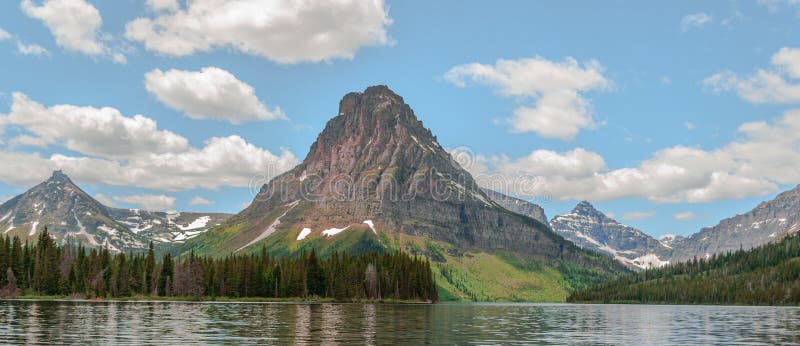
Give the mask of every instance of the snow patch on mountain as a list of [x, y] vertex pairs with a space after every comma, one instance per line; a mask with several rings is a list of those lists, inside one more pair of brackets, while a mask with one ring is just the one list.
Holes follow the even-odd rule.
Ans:
[[313, 231], [309, 228], [303, 228], [296, 239], [297, 240], [299, 241], [304, 239]]
[[239, 248], [233, 252], [237, 252], [267, 237], [276, 231], [276, 227], [281, 223], [280, 219], [293, 209], [299, 204], [300, 200], [298, 200], [286, 205], [290, 207], [279, 216], [270, 224], [266, 230], [265, 230], [254, 239], [245, 245]]
[[178, 228], [184, 231], [197, 229], [200, 228], [206, 227], [206, 226], [211, 219], [211, 217], [209, 216], [201, 216], [196, 219], [189, 224], [185, 226], [179, 225], [177, 225]]
[[377, 231], [376, 230], [374, 224], [372, 220], [366, 220], [362, 222], [368, 225], [373, 232], [374, 233], [377, 235]]
[[322, 234], [323, 236], [332, 237], [348, 229], [351, 226], [346, 226], [346, 227], [339, 229], [341, 228], [330, 228], [323, 231]]

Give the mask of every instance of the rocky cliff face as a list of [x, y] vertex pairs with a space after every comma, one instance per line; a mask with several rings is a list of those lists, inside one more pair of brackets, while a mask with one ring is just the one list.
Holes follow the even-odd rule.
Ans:
[[492, 200], [499, 205], [508, 210], [531, 218], [538, 221], [543, 224], [547, 224], [548, 220], [546, 216], [543, 208], [538, 205], [528, 201], [508, 196], [499, 192], [488, 189], [482, 188], [482, 191]]
[[782, 193], [771, 200], [760, 203], [757, 207], [743, 214], [720, 221], [716, 226], [704, 228], [699, 232], [674, 243], [673, 260], [681, 261], [708, 256], [712, 254], [751, 248], [771, 242], [793, 232], [800, 228], [800, 185], [791, 190]]
[[587, 201], [581, 201], [569, 214], [556, 216], [550, 221], [550, 226], [559, 234], [582, 247], [605, 252], [611, 255], [622, 263], [634, 267], [641, 268], [658, 267], [669, 263], [666, 259], [671, 251], [668, 246], [635, 228], [622, 224], [604, 214], [596, 209]]
[[264, 185], [250, 206], [213, 231], [219, 237], [212, 242], [220, 244], [207, 251], [219, 254], [257, 248], [260, 242], [278, 237], [300, 242], [322, 237], [331, 238], [367, 226], [374, 234], [387, 233], [418, 237], [451, 244], [460, 249], [499, 250], [510, 251], [532, 257], [570, 260], [581, 258], [586, 254], [536, 220], [508, 211], [490, 199], [477, 185], [470, 174], [458, 165], [417, 118], [402, 98], [384, 86], [373, 86], [360, 93], [349, 93], [341, 100], [338, 113], [318, 136], [302, 163]]

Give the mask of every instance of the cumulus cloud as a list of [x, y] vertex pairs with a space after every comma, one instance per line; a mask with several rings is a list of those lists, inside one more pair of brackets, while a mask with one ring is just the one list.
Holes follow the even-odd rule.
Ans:
[[206, 67], [198, 71], [187, 71], [172, 69], [165, 71], [158, 69], [153, 70], [145, 74], [145, 88], [160, 101], [171, 108], [182, 112], [190, 118], [199, 119], [205, 119], [209, 118], [226, 120], [235, 123], [250, 120], [270, 120], [287, 118], [279, 108], [270, 109], [256, 97], [254, 87], [237, 79], [234, 75], [227, 71], [216, 67]]
[[188, 204], [193, 206], [200, 205], [209, 205], [213, 203], [213, 202], [200, 196], [196, 196], [189, 200]]
[[0, 117], [0, 124], [17, 127], [19, 133], [31, 133], [12, 138], [14, 144], [23, 144], [62, 147], [84, 155], [56, 154], [46, 157], [38, 153], [25, 153], [10, 151], [0, 151], [0, 162], [8, 161], [0, 166], [0, 181], [13, 184], [31, 184], [46, 179], [50, 170], [61, 169], [78, 181], [123, 186], [132, 186], [171, 191], [197, 188], [216, 189], [223, 186], [248, 187], [256, 176], [271, 178], [295, 166], [299, 161], [291, 152], [282, 149], [279, 155], [258, 147], [237, 136], [213, 137], [205, 141], [204, 146], [197, 148], [190, 146], [187, 139], [169, 131], [159, 129], [155, 121], [142, 115], [127, 117], [111, 107], [97, 108], [68, 105], [44, 106], [19, 93], [13, 93], [11, 113]]
[[26, 44], [18, 40], [17, 45], [17, 52], [23, 55], [38, 56], [49, 56], [49, 51], [45, 48], [37, 44]]
[[106, 47], [101, 43], [99, 38], [102, 21], [99, 11], [94, 6], [83, 0], [46, 0], [41, 6], [37, 6], [30, 0], [23, 0], [21, 4], [22, 11], [29, 17], [41, 20], [54, 36], [58, 45], [68, 50], [80, 52], [89, 55], [100, 55], [106, 51]]
[[656, 215], [654, 211], [635, 211], [633, 212], [628, 212], [622, 215], [622, 219], [630, 221], [635, 220], [639, 220], [651, 218]]
[[121, 196], [114, 196], [114, 200], [136, 205], [146, 210], [155, 211], [174, 211], [176, 198], [171, 196], [164, 195], [142, 194], [137, 195]]
[[543, 137], [567, 140], [573, 139], [581, 129], [594, 126], [591, 101], [582, 94], [590, 91], [607, 89], [609, 82], [603, 75], [603, 67], [596, 61], [592, 60], [582, 65], [570, 57], [558, 63], [539, 57], [514, 60], [498, 60], [495, 65], [474, 63], [455, 66], [444, 75], [445, 80], [459, 87], [464, 87], [470, 83], [488, 85], [502, 96], [515, 97], [522, 103], [507, 120], [515, 132], [534, 132]]
[[673, 218], [676, 220], [686, 221], [695, 219], [696, 217], [695, 213], [691, 212], [692, 211], [688, 211], [686, 212], [680, 212], [673, 215]]
[[0, 41], [3, 41], [9, 39], [13, 37], [10, 33], [5, 30], [1, 28], [0, 29]]
[[698, 12], [700, 13], [688, 14], [683, 17], [681, 21], [681, 31], [685, 32], [693, 28], [700, 27], [709, 24], [713, 21], [713, 17], [703, 12]]
[[742, 124], [737, 131], [737, 139], [716, 149], [710, 150], [681, 146], [675, 146], [659, 150], [649, 158], [632, 167], [609, 169], [600, 155], [581, 149], [559, 152], [537, 150], [530, 155], [519, 158], [475, 156], [465, 166], [481, 185], [529, 198], [552, 197], [557, 199], [590, 200], [602, 201], [631, 197], [637, 197], [663, 203], [704, 202], [764, 195], [774, 191], [781, 185], [797, 184], [800, 179], [800, 110], [787, 111], [784, 116], [771, 122], [751, 122]]
[[773, 55], [771, 61], [771, 69], [757, 69], [754, 74], [747, 76], [741, 76], [731, 71], [726, 71], [715, 74], [703, 80], [704, 87], [716, 93], [734, 91], [742, 98], [754, 104], [773, 103], [800, 103], [800, 53], [800, 49], [783, 47]]
[[47, 107], [30, 99], [27, 95], [15, 91], [12, 95], [11, 110], [7, 117], [8, 124], [18, 125], [36, 136], [26, 140], [38, 140], [40, 144], [58, 144], [80, 153], [105, 157], [129, 157], [139, 154], [184, 151], [188, 149], [188, 141], [183, 137], [169, 131], [158, 129], [155, 121], [142, 115], [126, 117], [117, 109], [109, 107], [98, 108], [92, 107], [82, 107], [64, 104]]
[[176, 7], [174, 1], [149, 1], [148, 5], [153, 9], [164, 10], [151, 17], [142, 17], [127, 23], [125, 35], [128, 39], [143, 43], [146, 49], [170, 56], [183, 56], [225, 48], [233, 49], [244, 53], [263, 57], [281, 63], [315, 62], [341, 58], [351, 59], [360, 47], [365, 46], [391, 44], [386, 29], [391, 23], [385, 4], [379, 0], [302, 1], [244, 0], [234, 2], [222, 0], [196, 0]]
[[174, 11], [179, 9], [179, 4], [177, 0], [147, 0], [146, 4], [149, 9], [153, 11]]

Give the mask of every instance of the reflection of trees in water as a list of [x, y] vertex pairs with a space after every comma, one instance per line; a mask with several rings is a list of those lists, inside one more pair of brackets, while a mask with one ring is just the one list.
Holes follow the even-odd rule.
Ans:
[[[346, 325], [355, 324], [356, 321], [352, 319], [345, 321], [342, 311], [344, 305], [338, 304], [324, 304], [321, 306], [320, 327], [321, 342], [328, 344], [334, 343], [338, 341], [338, 337], [340, 333], [340, 329], [346, 328]], [[356, 305], [348, 305], [350, 308]], [[352, 315], [347, 317], [353, 317]]]
[[309, 344], [311, 341], [311, 333], [312, 315], [311, 306], [306, 304], [298, 304], [294, 306], [295, 310], [294, 319], [294, 344]]
[[365, 304], [362, 309], [363, 331], [363, 341], [365, 345], [374, 345], [376, 340], [376, 304]]

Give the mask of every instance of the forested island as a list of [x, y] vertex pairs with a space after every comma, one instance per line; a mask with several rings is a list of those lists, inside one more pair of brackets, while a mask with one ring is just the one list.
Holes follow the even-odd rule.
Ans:
[[59, 297], [83, 299], [126, 298], [141, 298], [211, 300], [219, 299], [274, 300], [403, 301], [438, 302], [437, 289], [428, 260], [399, 252], [390, 254], [369, 253], [358, 255], [334, 253], [323, 259], [318, 257], [314, 250], [295, 257], [272, 258], [265, 250], [253, 255], [232, 255], [222, 258], [201, 257], [191, 254], [173, 259], [169, 253], [157, 261], [152, 244], [146, 253], [113, 253], [106, 249], [90, 249], [69, 244], [58, 246], [46, 229], [39, 236], [35, 245], [24, 243], [17, 237], [0, 237], [0, 297]]
[[625, 275], [572, 294], [567, 299], [571, 302], [616, 303], [713, 304], [762, 305], [800, 305], [800, 234], [783, 239], [780, 243], [772, 243], [749, 250], [742, 250], [671, 265], [664, 267]]

